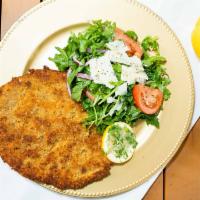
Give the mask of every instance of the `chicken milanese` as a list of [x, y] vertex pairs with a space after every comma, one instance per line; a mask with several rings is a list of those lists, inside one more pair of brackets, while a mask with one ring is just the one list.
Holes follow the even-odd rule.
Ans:
[[26, 74], [20, 77], [14, 78], [11, 81], [0, 88], [0, 157], [15, 170], [24, 176], [31, 179], [42, 183], [49, 184], [61, 189], [65, 189], [69, 188], [76, 189], [83, 187], [90, 183], [101, 179], [109, 174], [111, 163], [102, 152], [101, 147], [101, 136], [94, 131], [89, 133], [82, 123], [87, 115], [80, 105], [71, 100], [66, 88], [66, 74], [61, 72], [55, 71], [46, 68], [42, 70], [31, 70]]

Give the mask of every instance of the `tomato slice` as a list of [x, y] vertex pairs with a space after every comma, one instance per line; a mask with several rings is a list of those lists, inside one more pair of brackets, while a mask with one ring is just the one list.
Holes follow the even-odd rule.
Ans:
[[160, 108], [162, 104], [163, 100], [163, 93], [158, 89], [151, 88], [142, 84], [138, 84], [133, 87], [133, 91], [132, 92], [135, 105], [143, 112], [147, 114], [153, 114], [157, 112]]
[[131, 56], [135, 55], [139, 57], [140, 58], [142, 57], [143, 53], [142, 49], [137, 41], [135, 41], [131, 38], [126, 35], [121, 29], [117, 28], [115, 30], [115, 38], [113, 39], [118, 40], [122, 40], [128, 48], [130, 50], [127, 52], [129, 56]]

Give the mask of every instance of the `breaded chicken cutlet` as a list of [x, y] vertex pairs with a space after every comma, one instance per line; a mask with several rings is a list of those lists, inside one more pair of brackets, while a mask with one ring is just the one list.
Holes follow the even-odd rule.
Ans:
[[86, 114], [80, 105], [71, 100], [66, 88], [66, 74], [61, 72], [55, 71], [46, 68], [42, 70], [31, 70], [26, 74], [20, 77], [14, 78], [11, 81], [0, 88], [0, 157], [15, 170], [27, 178], [43, 183], [52, 185], [60, 189], [65, 189], [69, 188], [76, 189], [81, 188], [94, 181], [100, 180], [109, 174], [111, 164], [101, 150], [101, 136], [94, 132], [89, 134], [87, 129], [82, 125], [82, 121], [86, 118]]

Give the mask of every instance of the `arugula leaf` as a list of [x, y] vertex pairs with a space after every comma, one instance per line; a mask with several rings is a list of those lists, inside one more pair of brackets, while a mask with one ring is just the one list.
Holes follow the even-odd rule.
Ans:
[[133, 31], [129, 30], [124, 33], [135, 41], [139, 40], [138, 39], [138, 38], [137, 34]]
[[[166, 62], [166, 58], [165, 58], [162, 56], [160, 56], [159, 47], [157, 40], [157, 37], [154, 37], [148, 36], [142, 41], [142, 45], [144, 52], [144, 57], [142, 61], [144, 68], [144, 69], [148, 76], [148, 81], [146, 82], [146, 86], [147, 85], [154, 88], [158, 88], [162, 91], [164, 96], [164, 100], [168, 100], [169, 99], [171, 94], [168, 88], [167, 87], [170, 83], [171, 81], [169, 77], [166, 72], [166, 70], [163, 66]], [[147, 52], [149, 51], [155, 51], [156, 53], [157, 54], [152, 56]], [[155, 122], [157, 121], [155, 120], [154, 120]]]
[[164, 101], [165, 100], [166, 101], [170, 98], [171, 94], [171, 93], [168, 88], [165, 87], [163, 90]]
[[88, 80], [84, 80], [77, 82], [77, 83], [72, 89], [72, 99], [78, 102], [81, 100], [81, 97], [83, 90], [92, 82]]
[[146, 124], [150, 124], [158, 128], [159, 128], [159, 121], [157, 115], [158, 114], [148, 115], [143, 113], [142, 115], [141, 113], [141, 117], [140, 115], [141, 119], [143, 119], [148, 123]]
[[86, 52], [87, 49], [89, 45], [89, 42], [85, 39], [81, 40], [80, 39], [80, 44], [79, 51], [82, 53]]
[[153, 56], [143, 59], [142, 62], [145, 67], [149, 67], [153, 65], [161, 65], [166, 63], [166, 58], [165, 58], [162, 56], [156, 55], [158, 56]]
[[[87, 127], [96, 126], [98, 132], [102, 134], [107, 126], [119, 121], [123, 121], [130, 125], [134, 125], [137, 120], [143, 119], [149, 124], [159, 127], [159, 124], [157, 114], [151, 115], [147, 115], [141, 112], [138, 108], [134, 106], [134, 101], [132, 95], [133, 84], [128, 86], [128, 91], [126, 95], [115, 97], [115, 92], [118, 86], [122, 84], [121, 77], [121, 64], [117, 63], [112, 64], [113, 69], [119, 82], [113, 83], [114, 88], [110, 89], [103, 85], [94, 83], [95, 82], [86, 79], [76, 78], [77, 73], [81, 72], [82, 73], [90, 74], [90, 66], [84, 66], [89, 59], [98, 57], [103, 55], [105, 50], [107, 50], [107, 43], [113, 40], [116, 27], [116, 24], [109, 21], [96, 20], [91, 23], [85, 31], [77, 34], [72, 33], [65, 48], [56, 47], [58, 52], [54, 57], [48, 59], [54, 62], [60, 71], [66, 71], [69, 67], [72, 71], [68, 78], [68, 83], [72, 89], [72, 98], [76, 101], [80, 102], [87, 113], [87, 117], [84, 123]], [[167, 87], [171, 82], [165, 68], [162, 66], [166, 63], [166, 59], [160, 55], [159, 49], [158, 38], [156, 37], [146, 36], [141, 43], [144, 53], [142, 59], [143, 66], [149, 80], [145, 84], [154, 88], [158, 88], [163, 92], [164, 100], [168, 100], [171, 93]], [[138, 37], [134, 31], [129, 30], [124, 33], [134, 40], [137, 41]], [[81, 93], [86, 89], [96, 98], [94, 102]], [[115, 110], [112, 116], [108, 115], [114, 108], [118, 102], [120, 102], [120, 106], [119, 110]], [[79, 67], [73, 59], [74, 56], [84, 65]], [[110, 97], [115, 98], [114, 102], [107, 103], [107, 98]]]
[[53, 61], [57, 66], [60, 71], [65, 71], [69, 66], [69, 60], [67, 55], [65, 51], [62, 49], [58, 47], [56, 47], [57, 51], [59, 51], [60, 54], [57, 54], [53, 57], [55, 58], [49, 58], [49, 60]]
[[81, 71], [83, 67], [81, 66], [78, 67], [72, 71], [68, 77], [67, 81], [68, 81], [69, 86], [70, 86], [76, 75]]
[[158, 39], [159, 38], [155, 37], [148, 36], [144, 38], [141, 44], [142, 48], [143, 46], [144, 51], [154, 51], [158, 52], [159, 48], [159, 45], [157, 41]]
[[[126, 95], [118, 97], [118, 101], [122, 102], [122, 104], [121, 109], [115, 112], [114, 112], [112, 116], [109, 115], [109, 113], [113, 108], [115, 106], [116, 102], [109, 104], [104, 101], [101, 105], [97, 104], [93, 105], [92, 103], [87, 100], [82, 99], [82, 104], [84, 108], [89, 114], [88, 118], [86, 119], [85, 124], [86, 126], [95, 125], [96, 125], [98, 133], [102, 133], [104, 130], [108, 125], [112, 125], [114, 122], [123, 121], [131, 125], [135, 122], [140, 118], [141, 111], [136, 108], [133, 104], [133, 98], [131, 93], [133, 86], [134, 85], [129, 85], [128, 89], [128, 93]], [[93, 107], [94, 105], [96, 110], [97, 120], [99, 122], [96, 122], [95, 115], [93, 111]], [[104, 95], [101, 100], [105, 98], [106, 99]], [[104, 86], [103, 86], [103, 87], [107, 88]], [[112, 92], [112, 90], [109, 91]], [[98, 94], [98, 89], [97, 92]], [[109, 94], [108, 92], [107, 95]]]
[[158, 88], [163, 92], [164, 96], [164, 100], [168, 100], [169, 96], [170, 98], [170, 93], [167, 87], [170, 83], [171, 81], [166, 73], [165, 69], [161, 66], [160, 65], [155, 63], [154, 65], [148, 67], [144, 67], [146, 74], [147, 72], [148, 77], [148, 81], [146, 82], [146, 86], [147, 85], [154, 88]]
[[99, 105], [106, 101], [108, 97], [112, 96], [114, 94], [118, 87], [119, 86], [124, 82], [122, 81], [117, 81], [119, 82], [114, 83], [116, 82], [112, 82], [111, 84], [115, 85], [115, 88], [111, 90], [111, 92], [104, 96], [98, 104]]
[[114, 71], [119, 82], [121, 80], [121, 76], [122, 68], [121, 64], [117, 63], [116, 63], [112, 65]]
[[54, 58], [49, 58], [49, 60], [53, 61], [56, 65], [60, 71], [64, 71], [68, 69], [69, 65], [72, 69], [71, 65], [76, 65], [73, 60], [72, 58], [75, 54], [77, 57], [77, 59], [84, 63], [90, 59], [91, 58], [98, 57], [104, 54], [100, 51], [103, 49], [107, 49], [106, 44], [112, 40], [114, 36], [114, 31], [116, 27], [116, 24], [109, 21], [102, 22], [101, 20], [97, 20], [92, 22], [88, 28], [83, 32], [76, 35], [72, 33], [68, 40], [68, 44], [67, 45], [64, 49], [59, 48], [55, 48], [57, 49], [59, 53], [54, 56]]

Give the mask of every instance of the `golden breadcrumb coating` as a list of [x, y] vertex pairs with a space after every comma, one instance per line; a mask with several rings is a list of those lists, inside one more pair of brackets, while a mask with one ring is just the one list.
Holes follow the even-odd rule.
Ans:
[[79, 104], [75, 103], [69, 96], [66, 87], [66, 74], [61, 72], [56, 71], [46, 68], [42, 70], [31, 70], [26, 74], [20, 77], [14, 78], [11, 81], [0, 88], [0, 157], [15, 170], [26, 177], [39, 182], [52, 185], [58, 188], [63, 189], [71, 188], [76, 189], [83, 187], [90, 183], [101, 179], [108, 175], [111, 164], [101, 150], [101, 136], [94, 132], [89, 134], [87, 129], [81, 124], [87, 115]]

